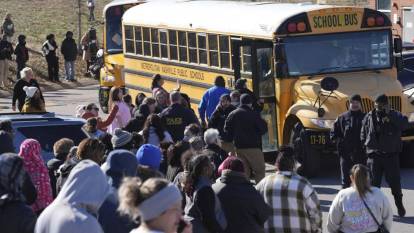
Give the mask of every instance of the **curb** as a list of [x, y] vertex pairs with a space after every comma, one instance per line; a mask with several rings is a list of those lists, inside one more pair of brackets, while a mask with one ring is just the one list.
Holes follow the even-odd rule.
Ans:
[[[80, 87], [100, 84], [97, 80], [85, 78], [81, 78], [78, 82], [66, 82], [64, 81], [59, 83], [55, 83], [51, 82], [38, 78], [37, 80], [42, 91], [42, 92], [55, 91], [65, 89], [72, 89]], [[0, 90], [0, 98], [11, 98], [12, 96], [13, 89], [10, 89], [6, 90]]]

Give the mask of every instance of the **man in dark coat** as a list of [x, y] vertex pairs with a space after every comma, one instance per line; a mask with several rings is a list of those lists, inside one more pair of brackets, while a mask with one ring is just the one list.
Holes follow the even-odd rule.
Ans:
[[63, 54], [65, 62], [65, 66], [66, 80], [71, 82], [75, 81], [75, 63], [77, 56], [78, 51], [77, 50], [77, 45], [74, 39], [73, 38], [73, 32], [69, 31], [66, 33], [66, 37], [63, 41], [61, 47], [61, 53]]
[[349, 111], [346, 112], [339, 116], [335, 122], [330, 134], [331, 140], [336, 141], [337, 146], [338, 154], [340, 158], [341, 174], [342, 188], [346, 188], [350, 187], [351, 182], [349, 173], [354, 164], [366, 164], [366, 158], [360, 138], [360, 134], [362, 125], [362, 121], [366, 115], [361, 111], [361, 104], [362, 100], [360, 95], [353, 95], [350, 99]]
[[160, 116], [164, 123], [168, 132], [170, 133], [172, 137], [175, 142], [182, 140], [184, 137], [184, 133], [185, 127], [193, 123], [200, 124], [194, 112], [187, 108], [181, 105], [181, 95], [179, 91], [175, 91], [170, 93], [171, 106], [163, 110], [160, 114]]
[[265, 203], [264, 199], [251, 183], [246, 177], [244, 171], [243, 161], [235, 157], [228, 157], [223, 163], [223, 170], [221, 176], [218, 180], [212, 187], [215, 193], [218, 197], [220, 201], [228, 223], [225, 233], [254, 233], [260, 233], [264, 232], [264, 224], [271, 212], [271, 208]]
[[253, 98], [248, 94], [243, 94], [240, 101], [242, 105], [229, 114], [225, 123], [224, 130], [228, 137], [233, 141], [236, 148], [236, 155], [246, 162], [246, 173], [249, 178], [253, 175], [257, 184], [265, 175], [265, 167], [264, 156], [261, 147], [262, 147], [261, 138], [267, 131], [267, 124], [261, 117], [258, 111], [253, 110]]
[[235, 89], [241, 94], [239, 95], [248, 94], [252, 98], [252, 102], [253, 110], [260, 112], [263, 110], [263, 105], [259, 101], [253, 92], [247, 88], [247, 80], [243, 78], [239, 79], [238, 79], [235, 84]]
[[13, 111], [16, 111], [16, 100], [17, 102], [17, 108], [21, 113], [26, 97], [26, 92], [22, 89], [26, 86], [32, 86], [37, 87], [37, 88], [40, 92], [40, 96], [43, 101], [45, 101], [44, 100], [40, 87], [38, 83], [35, 79], [32, 69], [28, 67], [26, 67], [20, 72], [21, 74], [21, 79], [18, 80], [15, 85], [13, 91], [12, 103], [12, 107]]
[[26, 64], [29, 59], [29, 54], [28, 50], [26, 46], [26, 36], [24, 35], [19, 35], [18, 38], [18, 43], [16, 46], [14, 53], [16, 55], [17, 71], [17, 79], [20, 79], [21, 77], [20, 73], [22, 69], [26, 67]]
[[402, 132], [409, 127], [408, 119], [399, 112], [390, 108], [388, 101], [388, 97], [384, 94], [377, 96], [375, 103], [375, 109], [367, 114], [363, 121], [361, 133], [361, 139], [366, 150], [368, 157], [367, 164], [370, 168], [372, 173], [372, 183], [374, 186], [381, 187], [382, 176], [385, 175], [386, 180], [390, 187], [397, 207], [399, 216], [403, 217], [406, 213], [402, 200], [403, 195], [401, 190], [400, 173], [399, 153], [402, 151], [402, 143], [401, 138]]

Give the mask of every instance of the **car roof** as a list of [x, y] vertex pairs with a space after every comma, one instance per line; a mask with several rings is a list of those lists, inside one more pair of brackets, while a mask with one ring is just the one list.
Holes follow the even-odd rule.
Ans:
[[24, 122], [37, 122], [41, 121], [44, 122], [67, 122], [65, 123], [71, 122], [76, 123], [74, 122], [81, 123], [85, 122], [84, 119], [57, 115], [55, 113], [51, 112], [45, 112], [43, 113], [0, 113], [0, 121], [3, 120], [9, 120], [13, 122], [11, 123]]

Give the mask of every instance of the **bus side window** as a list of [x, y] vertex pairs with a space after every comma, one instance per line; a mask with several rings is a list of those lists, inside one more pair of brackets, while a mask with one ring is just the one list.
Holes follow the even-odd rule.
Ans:
[[160, 57], [159, 46], [159, 41], [158, 30], [152, 28], [151, 31], [152, 52], [152, 56], [155, 57]]
[[134, 28], [131, 26], [125, 26], [125, 42], [125, 47], [126, 53], [135, 53], [134, 42]]
[[187, 39], [186, 32], [180, 31], [178, 32], [179, 50], [179, 60], [182, 61], [187, 62]]
[[197, 42], [196, 33], [190, 32], [188, 34], [188, 38], [189, 56], [189, 62], [192, 63], [197, 63]]
[[169, 43], [170, 59], [173, 60], [178, 60], [178, 53], [177, 48], [178, 50], [177, 41], [177, 36], [176, 31], [172, 30], [169, 30]]
[[143, 37], [144, 51], [144, 55], [149, 56], [151, 56], [151, 47], [150, 36], [150, 32], [149, 28], [142, 28]]
[[206, 34], [202, 33], [198, 33], [197, 36], [198, 46], [199, 64], [207, 64], [207, 47], [206, 38]]
[[212, 66], [219, 67], [219, 59], [218, 48], [218, 44], [217, 35], [213, 34], [209, 34], [208, 37], [209, 49], [209, 53], [210, 65]]
[[224, 36], [220, 35], [219, 38], [220, 57], [220, 63], [222, 68], [230, 68], [230, 63], [231, 65], [230, 58], [230, 53], [229, 40], [229, 36]]
[[163, 58], [167, 58], [168, 60], [168, 51], [167, 34], [167, 30], [164, 30], [160, 29], [159, 32], [160, 40], [161, 56]]
[[142, 55], [143, 53], [142, 42], [142, 38], [141, 27], [135, 27], [135, 42], [136, 54]]

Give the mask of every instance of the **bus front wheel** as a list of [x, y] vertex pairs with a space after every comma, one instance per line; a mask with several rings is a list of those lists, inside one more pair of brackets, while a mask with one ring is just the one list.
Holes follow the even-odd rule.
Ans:
[[296, 122], [296, 123], [292, 125], [290, 136], [290, 143], [293, 147], [296, 155], [296, 158], [300, 165], [297, 170], [299, 174], [308, 177], [312, 177], [317, 176], [320, 169], [321, 160], [320, 157], [320, 151], [313, 147], [310, 142], [308, 134], [303, 126], [300, 122]]

